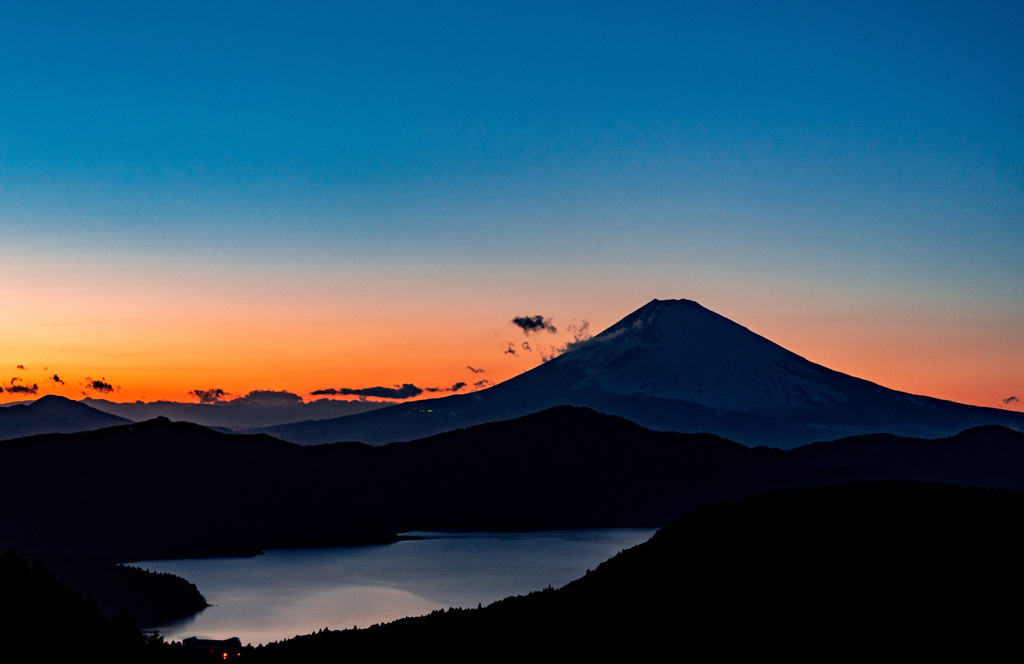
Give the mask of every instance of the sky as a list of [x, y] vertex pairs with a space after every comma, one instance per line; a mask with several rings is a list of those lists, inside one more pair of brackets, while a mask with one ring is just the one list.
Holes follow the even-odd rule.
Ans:
[[[690, 298], [815, 362], [895, 389], [985, 406], [1024, 409], [1024, 7], [1014, 2], [701, 2], [175, 2], [6, 2], [0, 9], [0, 383], [3, 403], [52, 394], [125, 400], [195, 400], [194, 391], [288, 390], [311, 400], [313, 391], [416, 387], [467, 391], [535, 367], [586, 326], [594, 334], [653, 299]], [[558, 331], [524, 332], [512, 319], [539, 315]]]

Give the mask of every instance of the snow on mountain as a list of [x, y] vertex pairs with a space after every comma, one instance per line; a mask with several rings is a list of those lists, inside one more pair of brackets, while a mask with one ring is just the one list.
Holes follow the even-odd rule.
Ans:
[[711, 432], [748, 445], [766, 445], [788, 448], [815, 441], [876, 432], [922, 437], [945, 437], [974, 426], [992, 423], [1024, 430], [1024, 414], [972, 406], [899, 392], [813, 363], [690, 300], [653, 300], [595, 337], [576, 344], [559, 357], [489, 389], [475, 393], [401, 404], [360, 415], [260, 429], [283, 439], [306, 444], [353, 440], [374, 444], [418, 438], [463, 427], [517, 417], [559, 405], [582, 406], [628, 419], [650, 428], [694, 433]]
[[575, 369], [582, 378], [572, 387], [580, 389], [592, 386], [608, 394], [633, 395], [686, 401], [714, 408], [741, 411], [773, 410], [779, 408], [843, 403], [847, 397], [827, 384], [829, 370], [809, 362], [743, 327], [689, 300], [669, 301], [655, 300], [597, 336], [579, 344], [573, 351], [557, 358], [559, 370]]

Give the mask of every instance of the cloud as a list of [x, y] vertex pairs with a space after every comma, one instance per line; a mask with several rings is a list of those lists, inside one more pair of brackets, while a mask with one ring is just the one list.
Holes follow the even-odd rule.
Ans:
[[418, 396], [423, 393], [424, 390], [412, 384], [407, 383], [390, 388], [381, 386], [363, 388], [330, 388], [312, 391], [310, 394], [315, 395], [351, 395], [363, 397], [371, 397], [389, 399], [406, 399]]
[[482, 368], [475, 368], [471, 366], [467, 365], [467, 369], [472, 372], [476, 374], [482, 373], [486, 371]]
[[1009, 405], [1010, 403], [1014, 403], [1014, 402], [1018, 403], [1021, 401], [1015, 396], [1011, 396], [1009, 397], [1002, 400], [1002, 401], [1004, 405]]
[[91, 379], [90, 377], [86, 377], [84, 385], [86, 389], [105, 394], [113, 392], [117, 389], [110, 383], [106, 382], [105, 377], [98, 380]]
[[22, 385], [16, 384], [17, 378], [12, 378], [10, 386], [4, 386], [2, 390], [9, 393], [24, 394], [37, 394], [38, 390], [38, 384], [26, 385]]
[[455, 392], [460, 390], [465, 387], [466, 387], [466, 383], [461, 381], [455, 383], [449, 388], [436, 387], [432, 388], [425, 388], [426, 391], [434, 393], [439, 392]]
[[61, 380], [57, 374], [55, 374], [48, 380], [52, 380], [54, 383], [58, 383], [62, 385], [66, 383], [62, 380]]
[[575, 322], [570, 324], [567, 331], [573, 335], [573, 341], [569, 343], [578, 343], [592, 337], [589, 331], [589, 321], [585, 319], [577, 325]]
[[557, 328], [551, 324], [551, 318], [546, 319], [539, 315], [534, 316], [517, 316], [511, 322], [518, 327], [523, 330], [524, 334], [529, 334], [535, 332], [546, 331], [552, 333], [557, 333]]
[[25, 366], [21, 364], [18, 364], [16, 368], [19, 370], [24, 370], [25, 368]]
[[262, 406], [287, 406], [305, 403], [304, 399], [297, 394], [284, 390], [252, 390], [245, 395], [229, 401], [228, 403], [239, 403], [252, 404]]
[[588, 342], [592, 337], [589, 331], [589, 321], [585, 319], [577, 325], [575, 322], [570, 324], [567, 330], [573, 337], [573, 339], [560, 347], [550, 349], [549, 352], [542, 353], [542, 359], [545, 363], [566, 352], [574, 350]]
[[231, 395], [224, 390], [219, 388], [210, 388], [212, 389], [202, 390], [197, 389], [189, 392], [190, 395], [199, 398], [201, 404], [210, 404], [219, 402], [225, 397]]
[[512, 342], [508, 342], [507, 347], [503, 354], [510, 354], [513, 356], [519, 356]]
[[474, 390], [478, 390], [487, 388], [492, 386], [495, 384], [492, 380], [484, 379], [473, 384]]
[[523, 350], [528, 352], [532, 352], [532, 349], [527, 341], [522, 341], [521, 346]]

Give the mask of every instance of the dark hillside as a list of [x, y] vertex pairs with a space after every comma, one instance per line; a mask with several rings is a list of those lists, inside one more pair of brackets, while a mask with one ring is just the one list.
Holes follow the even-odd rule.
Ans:
[[87, 433], [33, 437], [0, 443], [0, 543], [35, 552], [76, 552], [120, 560], [257, 553], [260, 549], [390, 541], [398, 531], [417, 529], [466, 529], [499, 530], [662, 525], [680, 512], [708, 502], [773, 489], [823, 483], [829, 474], [789, 460], [780, 450], [750, 449], [713, 436], [653, 432], [621, 419], [564, 406], [517, 420], [452, 432], [421, 441], [375, 448], [353, 443], [304, 448], [268, 437], [224, 434], [190, 424], [157, 420]]
[[778, 656], [823, 660], [852, 656], [989, 658], [1014, 645], [1023, 610], [1015, 600], [1024, 586], [1024, 494], [919, 483], [868, 483], [779, 492], [706, 506], [680, 516], [646, 543], [622, 553], [567, 587], [504, 600], [481, 610], [451, 610], [357, 631], [325, 632], [258, 649], [259, 661], [329, 661], [332, 656], [362, 657], [381, 651], [397, 657], [436, 650], [470, 654], [499, 650], [503, 657], [566, 656], [696, 657], [702, 659]]
[[[4, 618], [0, 623], [0, 640], [3, 644], [5, 661], [85, 662], [138, 663], [185, 662], [181, 649], [156, 639], [146, 639], [129, 615], [120, 613], [111, 618], [104, 617], [95, 603], [66, 586], [40, 561], [32, 563], [11, 548], [0, 553], [0, 597]], [[16, 660], [6, 659], [16, 655]]]
[[998, 426], [983, 426], [966, 430], [950, 437], [935, 439], [905, 438], [888, 434], [872, 434], [813, 444], [794, 449], [787, 453], [792, 459], [818, 468], [854, 478], [887, 479], [939, 482], [1017, 490], [1024, 489], [1024, 433]]
[[710, 435], [651, 431], [622, 419], [575, 407], [558, 407], [518, 419], [449, 432], [418, 441], [374, 447], [353, 443], [303, 447], [260, 435], [223, 434], [196, 425], [158, 420], [86, 433], [39, 436], [0, 443], [0, 544], [34, 552], [74, 552], [120, 560], [257, 553], [261, 549], [392, 541], [397, 532], [420, 529], [522, 530], [584, 527], [661, 526], [680, 513], [703, 504], [773, 490], [869, 479], [925, 479], [998, 488], [1018, 488], [1024, 475], [1024, 435], [997, 427], [973, 430], [949, 439], [923, 441], [881, 436], [823, 444], [789, 452], [767, 448], [750, 448]]

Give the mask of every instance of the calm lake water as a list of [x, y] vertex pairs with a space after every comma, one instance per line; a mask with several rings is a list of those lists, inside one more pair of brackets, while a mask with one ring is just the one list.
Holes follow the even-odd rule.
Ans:
[[650, 539], [654, 529], [605, 529], [522, 533], [406, 533], [421, 538], [381, 546], [272, 550], [256, 557], [150, 561], [132, 563], [136, 567], [175, 574], [195, 583], [212, 606], [188, 621], [158, 627], [161, 634], [170, 639], [239, 637], [242, 643], [260, 644], [313, 632], [325, 627], [336, 629], [367, 626], [450, 607], [468, 608], [551, 586], [559, 588], [623, 550]]

